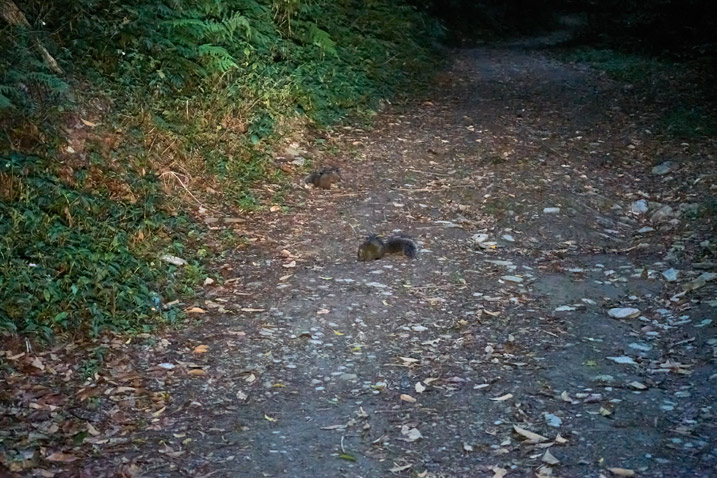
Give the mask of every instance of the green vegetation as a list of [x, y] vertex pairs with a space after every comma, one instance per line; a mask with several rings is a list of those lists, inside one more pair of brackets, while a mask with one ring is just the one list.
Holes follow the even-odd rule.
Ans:
[[[440, 36], [440, 29], [404, 2], [388, 0], [227, 0], [155, 1], [65, 0], [16, 2], [1, 0], [0, 39], [0, 244], [0, 329], [49, 337], [56, 332], [96, 336], [104, 330], [145, 331], [159, 322], [176, 320], [178, 312], [162, 311], [161, 302], [188, 297], [205, 276], [201, 262], [212, 259], [199, 230], [186, 213], [199, 202], [250, 210], [263, 208], [264, 202], [249, 188], [257, 181], [280, 181], [281, 173], [273, 164], [272, 148], [283, 138], [310, 127], [325, 127], [349, 116], [369, 118], [384, 99], [428, 76], [433, 60], [430, 46]], [[158, 259], [163, 254], [179, 255], [190, 262], [181, 268]]]
[[678, 138], [688, 139], [705, 138], [714, 138], [717, 134], [717, 115], [705, 111], [701, 108], [689, 108], [681, 107], [672, 110], [663, 118], [660, 125], [662, 130]]
[[587, 63], [600, 70], [605, 72], [614, 80], [632, 83], [643, 81], [659, 71], [661, 71], [671, 66], [667, 62], [643, 55], [630, 54], [608, 49], [581, 48], [566, 54], [566, 60], [576, 62]]

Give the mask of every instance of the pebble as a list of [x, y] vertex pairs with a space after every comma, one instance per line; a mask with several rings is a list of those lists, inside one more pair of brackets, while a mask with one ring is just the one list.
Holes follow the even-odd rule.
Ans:
[[633, 308], [613, 308], [608, 311], [608, 316], [619, 319], [634, 318], [639, 316], [641, 312], [639, 309]]
[[676, 164], [672, 161], [666, 161], [652, 168], [651, 173], [657, 175], [664, 175], [670, 172], [675, 168]]
[[631, 204], [631, 211], [635, 214], [643, 214], [647, 212], [648, 210], [648, 205], [646, 200], [642, 199], [637, 201], [636, 201]]

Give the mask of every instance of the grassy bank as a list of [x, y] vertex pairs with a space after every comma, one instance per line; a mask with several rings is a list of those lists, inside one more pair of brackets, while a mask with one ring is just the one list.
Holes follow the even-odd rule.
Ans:
[[[230, 209], [262, 207], [249, 188], [258, 181], [281, 180], [282, 172], [274, 164], [273, 150], [284, 140], [309, 128], [326, 128], [350, 116], [370, 116], [385, 98], [393, 98], [405, 85], [420, 82], [432, 69], [431, 46], [441, 34], [437, 26], [400, 1], [353, 1], [243, 0], [149, 1], [121, 2], [82, 0], [16, 2], [17, 12], [0, 24], [0, 233], [0, 329], [19, 333], [97, 335], [104, 330], [143, 331], [181, 316], [181, 312], [162, 308], [161, 303], [190, 295], [205, 277], [202, 265], [216, 252], [202, 248], [203, 229], [192, 221], [190, 212], [200, 203], [219, 202]], [[181, 267], [159, 259], [162, 254], [181, 256], [188, 262]]]

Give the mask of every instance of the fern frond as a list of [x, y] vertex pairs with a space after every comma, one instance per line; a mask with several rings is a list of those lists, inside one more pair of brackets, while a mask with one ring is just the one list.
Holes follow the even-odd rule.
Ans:
[[211, 59], [208, 63], [210, 67], [210, 73], [212, 69], [221, 71], [223, 74], [234, 69], [238, 69], [239, 67], [235, 60], [225, 48], [211, 44], [202, 44], [198, 49], [200, 56]]
[[328, 32], [319, 28], [317, 25], [312, 23], [310, 27], [309, 33], [312, 44], [320, 48], [322, 51], [327, 52], [333, 55], [337, 55], [336, 46], [335, 42], [331, 38]]

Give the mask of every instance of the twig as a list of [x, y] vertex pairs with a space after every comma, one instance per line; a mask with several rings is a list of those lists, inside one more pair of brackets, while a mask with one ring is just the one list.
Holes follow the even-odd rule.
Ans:
[[198, 205], [203, 208], [207, 209], [196, 197], [187, 187], [182, 181], [176, 173], [172, 171], [166, 171], [161, 174], [160, 177], [162, 177], [166, 175], [170, 175], [174, 177], [179, 183], [183, 188]]

